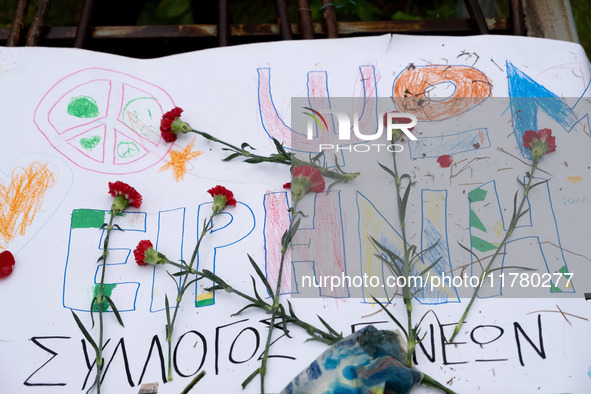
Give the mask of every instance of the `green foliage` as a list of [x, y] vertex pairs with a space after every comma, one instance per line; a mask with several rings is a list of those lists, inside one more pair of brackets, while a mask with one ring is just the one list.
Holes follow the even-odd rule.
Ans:
[[392, 14], [391, 19], [396, 20], [412, 20], [435, 19], [440, 19], [455, 18], [457, 14], [458, 4], [456, 0], [429, 1], [423, 0], [414, 1], [408, 0], [404, 7], [400, 7]]
[[442, 4], [436, 8], [426, 10], [427, 19], [441, 19], [452, 18], [456, 16], [457, 10], [457, 3], [453, 2], [449, 3], [450, 2]]
[[138, 25], [149, 25], [153, 24], [157, 25], [168, 24], [193, 24], [193, 17], [190, 0], [160, 0], [158, 1], [148, 1], [144, 2], [144, 6], [138, 20]]
[[[457, 14], [458, 0], [398, 0], [394, 1], [378, 0], [333, 0], [337, 21], [371, 21], [388, 19], [397, 20], [414, 20], [454, 18]], [[199, 11], [192, 8], [192, 3], [200, 6], [205, 2], [186, 0], [144, 0], [139, 13], [138, 25], [183, 24], [195, 24], [193, 14]], [[276, 23], [275, 8], [273, 2], [268, 0], [233, 0], [230, 10], [232, 23]], [[52, 0], [47, 20], [47, 26], [76, 26], [79, 20], [83, 2], [78, 0]], [[571, 6], [580, 42], [589, 57], [591, 54], [591, 3], [587, 0], [570, 0]], [[17, 0], [0, 0], [0, 27], [10, 27]], [[321, 0], [310, 0], [310, 7], [313, 21], [318, 22], [323, 21]], [[495, 17], [505, 18], [509, 17], [508, 1], [497, 1]], [[298, 19], [298, 11], [296, 2], [289, 2], [289, 13], [291, 22], [296, 23]], [[27, 24], [31, 22], [36, 7], [33, 1], [29, 8]], [[203, 12], [211, 12], [210, 8]], [[215, 15], [211, 21], [215, 21]]]
[[396, 11], [392, 16], [393, 21], [394, 20], [421, 20], [424, 19], [420, 16], [407, 13], [403, 11]]
[[[79, 0], [53, 0], [50, 5], [46, 22], [46, 26], [73, 26], [77, 25], [83, 5], [83, 2]], [[18, 0], [0, 0], [0, 27], [10, 27], [16, 6]], [[29, 6], [26, 24], [30, 24], [33, 18], [37, 2], [31, 1]]]
[[591, 3], [587, 0], [571, 0], [571, 5], [580, 43], [586, 51], [588, 57], [591, 57]]

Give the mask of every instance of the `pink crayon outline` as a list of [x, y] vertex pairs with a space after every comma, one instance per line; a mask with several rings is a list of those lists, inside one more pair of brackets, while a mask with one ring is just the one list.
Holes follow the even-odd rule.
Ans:
[[[90, 129], [86, 130], [75, 136], [67, 140], [65, 140], [78, 151], [87, 157], [100, 163], [104, 163], [105, 159], [105, 149], [106, 129], [106, 125], [102, 124], [103, 125], [99, 124], [99, 125]], [[91, 132], [94, 130], [101, 128], [103, 128], [101, 141], [102, 147], [102, 162], [89, 155], [84, 151], [79, 148], [75, 143], [70, 141], [74, 140], [79, 141], [79, 137], [83, 135]]]
[[[57, 134], [62, 135], [68, 131], [76, 128], [80, 128], [84, 126], [89, 125], [107, 117], [108, 115], [108, 101], [109, 103], [112, 88], [111, 81], [106, 79], [96, 79], [85, 83], [78, 85], [72, 89], [62, 95], [55, 103], [48, 112], [47, 117], [48, 123], [53, 127]], [[91, 119], [86, 123], [82, 123], [76, 126], [71, 127], [60, 132], [57, 128], [51, 121], [50, 116], [53, 111], [57, 105], [61, 102], [63, 98], [73, 91], [81, 87], [82, 86], [90, 84], [94, 82], [100, 82], [107, 82], [109, 87], [109, 91], [107, 99], [107, 105], [104, 116], [99, 117]]]
[[[79, 163], [67, 154], [72, 148], [68, 141], [63, 141], [58, 138], [61, 134], [57, 133], [53, 136], [47, 134], [43, 129], [43, 115], [39, 114], [45, 102], [57, 86], [61, 83], [84, 72], [90, 71], [94, 71], [118, 74], [147, 85], [162, 93], [164, 98], [169, 99], [171, 108], [175, 106], [173, 99], [165, 90], [156, 85], [126, 73], [105, 68], [89, 67], [74, 72], [67, 75], [51, 86], [50, 88], [43, 96], [36, 107], [33, 116], [33, 120], [38, 129], [43, 135], [51, 146], [68, 160], [78, 167], [92, 172], [104, 174], [129, 174], [141, 172], [161, 162], [173, 145], [170, 145], [156, 161], [143, 168], [131, 170], [124, 172], [116, 171], [115, 168], [109, 171], [104, 171], [99, 169], [92, 163]], [[48, 119], [44, 119], [49, 127], [53, 128]], [[138, 161], [135, 160], [126, 164], [131, 164]], [[67, 148], [64, 154], [64, 146]], [[141, 158], [148, 156], [154, 155], [145, 155]], [[48, 117], [49, 112], [48, 110], [46, 117]], [[160, 106], [160, 101], [156, 100]], [[53, 108], [55, 104], [49, 108]], [[139, 90], [143, 89], [135, 88]]]

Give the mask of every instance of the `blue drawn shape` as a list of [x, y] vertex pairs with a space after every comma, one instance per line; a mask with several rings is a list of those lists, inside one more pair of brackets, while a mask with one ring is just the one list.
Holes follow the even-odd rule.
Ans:
[[[307, 132], [303, 130], [295, 130], [286, 124], [276, 107], [271, 90], [271, 68], [257, 68], [258, 82], [258, 98], [259, 116], [263, 127], [268, 136], [282, 142], [291, 141], [291, 146], [284, 147], [293, 151], [307, 153], [318, 153], [319, 143], [330, 143], [341, 146], [347, 146], [365, 142], [355, 137], [345, 143], [341, 144], [335, 132], [335, 121], [333, 116], [325, 115], [328, 125], [328, 130], [319, 130], [315, 124], [315, 139], [307, 140]], [[324, 71], [308, 71], [307, 76], [307, 98], [308, 105], [301, 108], [292, 108], [292, 124], [295, 116], [299, 116], [304, 107], [322, 111], [332, 108], [328, 82], [328, 73]], [[374, 65], [361, 65], [359, 71], [363, 82], [360, 99], [363, 103], [359, 117], [359, 123], [366, 121], [370, 126], [363, 130], [377, 130], [378, 122], [377, 106], [368, 109], [367, 103], [369, 98], [376, 103], [377, 95], [377, 81]], [[339, 165], [344, 165], [344, 159], [341, 151], [340, 152]], [[329, 168], [335, 165], [331, 164]]]
[[457, 85], [451, 81], [441, 82], [429, 85], [425, 90], [430, 92], [430, 101], [438, 102], [443, 101], [453, 96], [457, 89]]
[[[314, 194], [313, 210], [304, 220], [310, 224], [303, 223], [299, 228], [292, 241], [292, 265], [299, 263], [313, 263], [314, 276], [319, 283], [323, 277], [338, 276], [347, 277], [347, 265], [340, 190]], [[350, 294], [348, 286], [344, 291], [339, 287], [332, 290], [324, 286], [319, 289], [321, 297], [348, 298]], [[316, 209], [320, 203], [319, 199], [327, 199], [331, 202], [322, 202], [324, 208], [320, 211]], [[333, 252], [330, 256], [326, 255], [325, 251]], [[333, 210], [328, 212], [329, 208]]]
[[[213, 258], [211, 264], [211, 271], [215, 273], [216, 269], [217, 255], [219, 250], [233, 245], [240, 242], [251, 234], [256, 225], [256, 218], [251, 208], [243, 202], [237, 201], [236, 206], [223, 212], [230, 217], [223, 217], [223, 221], [219, 228], [214, 217], [213, 226], [209, 233], [209, 236], [219, 233], [218, 238], [223, 239], [221, 243], [214, 246], [210, 242], [208, 247], [214, 249]], [[215, 292], [206, 292], [199, 290], [200, 281], [195, 282], [195, 307], [202, 307], [209, 306], [215, 304]], [[197, 221], [197, 234], [201, 234], [201, 227], [203, 224], [203, 217], [207, 218], [211, 215], [213, 202], [202, 203], [198, 206]], [[196, 269], [205, 264], [201, 256], [208, 254], [202, 250], [205, 248], [200, 248], [197, 255], [196, 262]]]
[[[439, 262], [429, 270], [431, 275], [438, 276], [444, 275], [453, 277], [453, 272], [449, 249], [447, 229], [447, 190], [437, 190], [421, 189], [421, 199], [422, 203], [421, 210], [422, 221], [421, 238], [421, 250], [426, 251], [421, 260], [423, 266], [421, 270], [433, 264], [439, 259]], [[437, 304], [451, 302], [460, 302], [457, 290], [455, 286], [447, 293], [437, 289], [432, 289], [431, 286], [426, 285], [417, 294], [418, 301], [424, 304]], [[438, 210], [429, 208], [439, 204], [444, 204], [443, 208]], [[450, 299], [449, 293], [455, 294], [456, 300]], [[436, 211], [432, 214], [438, 216], [432, 217], [425, 212]]]
[[[394, 244], [401, 244], [403, 238], [390, 223], [386, 218], [365, 195], [358, 191], [356, 192], [356, 202], [358, 218], [358, 236], [360, 248], [360, 257], [359, 259], [362, 273], [367, 273], [372, 271], [371, 265], [374, 261], [368, 261], [364, 255], [364, 250], [371, 241], [368, 237], [363, 236], [364, 230], [370, 227], [374, 228], [379, 227], [374, 223], [370, 222], [369, 216], [365, 210], [371, 210], [378, 220], [382, 221], [386, 230], [381, 231], [376, 234], [371, 234], [371, 236], [396, 255], [403, 256], [402, 250]], [[364, 303], [374, 303], [372, 296], [380, 298], [379, 294], [370, 292], [371, 289], [363, 287], [363, 297]], [[382, 283], [387, 283], [387, 277], [391, 275], [390, 269], [381, 259], [379, 268], [382, 273]], [[388, 298], [387, 286], [383, 286], [383, 297]], [[368, 257], [373, 259], [373, 256]]]
[[[270, 220], [269, 213], [267, 209], [267, 199], [271, 196], [280, 195], [281, 199], [285, 201], [285, 209], [282, 211], [286, 213], [287, 219], [285, 223], [285, 229], [288, 225], [288, 221], [291, 221], [291, 215], [288, 210], [289, 209], [288, 192], [274, 192], [272, 193], [266, 193], [263, 198], [264, 217], [263, 230], [263, 243], [265, 254], [265, 265], [264, 269], [265, 275], [268, 280], [270, 280], [268, 258], [269, 260], [269, 251], [267, 246], [269, 241], [267, 238], [267, 227]], [[295, 285], [295, 291], [298, 292], [297, 276], [293, 276]], [[276, 228], [277, 224], [273, 221], [269, 224], [271, 229]], [[296, 275], [296, 266], [292, 264], [293, 274]]]
[[[337, 298], [347, 298], [351, 295], [348, 289], [344, 290], [340, 287], [334, 289], [326, 288], [324, 278], [331, 276], [347, 276], [347, 266], [340, 190], [321, 194], [315, 194], [312, 211], [307, 213], [291, 244], [291, 260], [292, 286], [289, 290], [282, 287], [282, 294], [300, 294], [302, 284], [307, 288], [313, 287], [318, 289], [318, 296]], [[272, 254], [268, 247], [268, 242], [276, 242], [267, 237], [268, 226], [276, 226], [278, 219], [284, 219], [286, 228], [290, 219], [288, 212], [289, 204], [286, 192], [265, 193], [263, 204], [265, 212], [263, 231], [265, 250], [265, 274], [271, 283], [276, 279], [271, 279], [275, 273], [271, 271], [269, 260]], [[281, 217], [274, 209], [270, 212], [271, 204], [279, 204], [285, 216]], [[304, 274], [312, 277], [303, 284], [297, 281], [300, 276], [304, 282]], [[319, 204], [323, 204], [324, 209], [320, 210], [316, 209]], [[325, 256], [327, 250], [333, 253], [330, 257]], [[268, 227], [272, 230], [276, 227]], [[306, 297], [310, 294], [306, 292]]]
[[[308, 103], [312, 108], [311, 109], [315, 107], [323, 110], [332, 109], [328, 84], [328, 73], [325, 71], [309, 71], [307, 74], [307, 79], [306, 84]], [[333, 115], [326, 115], [330, 119], [326, 130], [322, 130], [318, 127], [315, 127], [315, 137], [318, 138], [320, 132], [335, 134], [336, 127], [334, 117]], [[304, 133], [291, 129], [293, 133], [300, 136], [296, 138], [308, 137]], [[293, 142], [295, 139], [292, 134], [292, 149], [293, 147]]]
[[219, 223], [220, 222], [227, 219], [226, 223], [221, 223], [223, 224], [216, 226], [213, 230], [212, 228], [211, 233], [222, 230], [229, 226], [233, 221], [234, 219], [233, 215], [232, 215], [226, 211], [223, 211], [216, 215], [216, 219]]
[[589, 90], [591, 86], [591, 81], [590, 81], [581, 95], [572, 107], [574, 113], [578, 114], [579, 118], [578, 122], [579, 126], [579, 130], [583, 130], [586, 134], [591, 135], [589, 130], [591, 130], [591, 120], [589, 115], [591, 111], [590, 107], [589, 96]]
[[587, 373], [589, 377], [590, 379], [591, 377], [591, 366], [590, 366]]
[[[534, 239], [534, 243], [539, 245], [539, 256], [532, 256], [528, 261], [543, 260], [546, 271], [550, 274], [564, 271], [569, 272], [561, 242], [557, 220], [552, 203], [548, 179], [535, 177], [533, 182], [546, 181], [545, 185], [541, 185], [536, 189], [537, 193], [534, 205], [527, 196], [525, 208], [529, 212], [521, 219], [516, 227], [511, 240], [504, 245], [502, 252], [503, 257], [500, 266], [504, 266], [505, 259], [511, 253], [507, 253], [507, 247], [514, 247], [519, 242], [530, 239]], [[470, 234], [470, 249], [477, 255], [482, 255], [478, 248], [476, 240], [483, 239], [491, 244], [498, 244], [507, 230], [509, 221], [505, 219], [496, 185], [496, 180], [492, 180], [474, 189], [469, 193], [479, 189], [487, 191], [486, 197], [473, 201], [469, 200], [469, 218], [474, 211], [481, 221], [479, 226], [474, 226], [472, 222], [469, 228]], [[496, 241], [487, 237], [492, 237], [494, 232], [489, 230], [495, 227], [500, 219], [504, 231]], [[498, 291], [490, 291], [488, 296], [479, 294], [478, 298], [487, 298], [503, 295], [500, 281], [497, 282]], [[535, 225], [545, 218], [551, 218], [554, 231], [550, 231], [548, 226], [541, 227], [539, 232], [535, 229], [543, 225]], [[471, 255], [472, 263], [470, 269], [472, 276], [480, 275], [476, 259]], [[570, 289], [563, 287], [559, 288], [561, 292], [575, 293], [574, 280]], [[559, 247], [550, 248], [543, 245], [547, 241]], [[478, 227], [482, 226], [490, 231], [485, 232]], [[508, 216], [512, 210], [507, 208]], [[563, 281], [562, 286], [567, 282]], [[545, 234], [541, 238], [540, 234]]]
[[538, 131], [538, 110], [542, 109], [546, 114], [552, 118], [568, 132], [580, 121], [576, 116], [565, 100], [534, 80], [512, 64], [508, 60], [506, 64], [507, 68], [508, 91], [510, 99], [510, 105], [513, 123], [514, 134], [523, 156], [526, 158], [531, 158], [531, 151], [523, 147], [523, 136], [526, 130], [531, 130]]
[[[317, 296], [321, 297], [321, 284], [317, 280], [317, 275], [314, 261], [292, 261], [292, 285], [291, 294], [301, 294], [300, 286], [308, 288], [313, 287], [318, 289]], [[304, 278], [304, 273], [308, 274], [311, 277], [310, 280], [311, 283], [306, 283], [309, 281], [301, 280], [305, 283], [300, 284], [298, 280], [299, 276], [300, 277]]]
[[[332, 108], [328, 83], [328, 73], [325, 71], [309, 71], [307, 74], [307, 80], [306, 84], [308, 103], [311, 109], [316, 108], [324, 110]], [[325, 118], [329, 118], [327, 129], [323, 130], [317, 125], [314, 126], [314, 145], [307, 138], [307, 132], [305, 136], [296, 130], [292, 129], [291, 150], [301, 152], [314, 153], [318, 152], [318, 145], [320, 141], [332, 140], [336, 139], [336, 130], [337, 128], [334, 115], [330, 114], [326, 114]], [[339, 152], [334, 159], [337, 163], [345, 164], [345, 158], [343, 152]], [[327, 164], [326, 156], [322, 155], [321, 159], [322, 165], [331, 168], [336, 167], [336, 164]], [[292, 124], [295, 122], [292, 117]], [[294, 111], [292, 107], [292, 115]]]
[[[178, 251], [181, 260], [185, 259], [183, 255], [185, 223], [186, 208], [182, 207], [161, 211], [159, 212], [158, 219], [158, 226], [155, 249], [159, 251], [159, 245], [164, 244], [167, 248], [168, 258], [173, 259], [170, 253], [173, 251]], [[167, 274], [162, 280], [161, 275], [156, 275], [156, 271], [161, 271], [161, 267], [154, 266], [152, 269], [152, 286], [150, 296], [150, 312], [154, 313], [165, 310], [164, 297], [161, 296], [154, 299], [155, 290], [158, 281], [164, 280], [171, 281]], [[177, 285], [180, 290], [180, 282]], [[165, 269], [169, 271], [170, 267]], [[171, 309], [175, 308], [172, 305]]]
[[[411, 269], [411, 275], [418, 276], [420, 272], [440, 259], [438, 263], [430, 271], [432, 276], [444, 273], [449, 276], [452, 271], [447, 232], [447, 190], [430, 190], [426, 189], [421, 192], [422, 206], [421, 214], [422, 218], [421, 247], [423, 251], [431, 247]], [[367, 265], [371, 264], [363, 254], [370, 240], [363, 237], [363, 230], [371, 225], [373, 229], [381, 228], [381, 231], [370, 235], [395, 254], [403, 257], [402, 244], [402, 237], [368, 198], [358, 191], [357, 196], [358, 224], [358, 232], [360, 247], [361, 272], [366, 273], [372, 268]], [[421, 304], [437, 304], [460, 301], [455, 287], [446, 292], [436, 289], [431, 290], [426, 272], [423, 276], [423, 285], [422, 289], [417, 288], [420, 282], [414, 282], [413, 291], [417, 291], [415, 297]], [[425, 213], [425, 208], [429, 206], [430, 201], [437, 198], [443, 206], [437, 218], [431, 217]], [[386, 273], [390, 273], [390, 268], [381, 260], [382, 283], [388, 283]], [[373, 303], [371, 296], [379, 297], [378, 293], [370, 294], [368, 289], [364, 289], [364, 302]], [[369, 222], [368, 210], [372, 212], [373, 216], [382, 223]], [[389, 296], [386, 285], [383, 290], [385, 297]], [[444, 225], [435, 225], [436, 221]]]
[[409, 141], [409, 145], [410, 155], [412, 159], [427, 158], [437, 158], [442, 155], [450, 155], [478, 150], [491, 147], [487, 128], [477, 128], [453, 134], [448, 134], [435, 137], [423, 137], [415, 141]]
[[[90, 286], [90, 282], [81, 282], [79, 279], [89, 275], [90, 270], [94, 270], [93, 279], [94, 284], [100, 283], [102, 264], [97, 263], [94, 269], [90, 263], [95, 259], [91, 258], [86, 258], [88, 250], [92, 250], [88, 245], [93, 236], [99, 235], [92, 243], [97, 242], [96, 246], [97, 256], [102, 254], [104, 238], [106, 234], [106, 229], [98, 231], [94, 228], [73, 228], [71, 223], [69, 234], [68, 251], [64, 272], [63, 295], [63, 306], [72, 310], [89, 312], [90, 303], [84, 296]], [[146, 222], [147, 214], [143, 212], [125, 212], [116, 219], [116, 223], [124, 231], [119, 234], [116, 240], [112, 240], [109, 249], [109, 259], [106, 265], [110, 267], [109, 270], [113, 276], [118, 275], [110, 271], [121, 269], [126, 269], [134, 259], [130, 259], [131, 249], [127, 248], [116, 247], [115, 244], [137, 243], [134, 233], [139, 232], [146, 232]], [[118, 306], [119, 312], [127, 312], [135, 310], [140, 283], [132, 281], [108, 283], [116, 285], [111, 296]], [[109, 211], [104, 211], [106, 216]]]

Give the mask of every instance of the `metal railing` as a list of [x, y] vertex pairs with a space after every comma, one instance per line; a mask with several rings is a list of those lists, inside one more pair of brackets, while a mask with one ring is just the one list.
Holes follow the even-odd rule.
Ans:
[[[228, 46], [235, 40], [241, 43], [293, 39], [334, 38], [341, 36], [353, 36], [388, 33], [427, 34], [448, 34], [459, 35], [496, 33], [516, 35], [524, 35], [526, 30], [524, 21], [523, 0], [508, 0], [510, 13], [510, 18], [485, 18], [477, 0], [464, 0], [469, 17], [465, 19], [429, 20], [407, 21], [403, 20], [351, 22], [338, 22], [332, 0], [322, 0], [322, 23], [313, 23], [311, 14], [309, 0], [297, 0], [299, 23], [290, 23], [287, 0], [273, 0], [277, 23], [243, 24], [230, 24], [229, 12], [230, 0], [218, 0], [217, 9], [217, 24], [165, 25], [137, 26], [93, 26], [93, 11], [96, 7], [95, 0], [85, 0], [78, 26], [65, 26], [47, 27], [46, 22], [51, 0], [38, 0], [32, 22], [28, 28], [24, 27], [30, 5], [30, 0], [18, 0], [10, 28], [0, 28], [0, 45], [11, 46], [68, 46], [95, 49], [93, 44], [103, 42], [99, 49], [109, 51], [109, 47], [118, 45], [118, 40], [129, 40], [136, 42], [155, 40], [196, 40], [209, 38], [209, 46]], [[155, 49], [154, 54], [159, 55]]]

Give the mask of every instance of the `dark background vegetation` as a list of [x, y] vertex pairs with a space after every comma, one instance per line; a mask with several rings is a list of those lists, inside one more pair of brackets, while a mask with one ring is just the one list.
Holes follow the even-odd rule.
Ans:
[[[217, 0], [97, 0], [98, 8], [93, 20], [93, 25], [158, 25], [197, 24], [216, 24]], [[465, 11], [457, 4], [463, 4], [463, 0], [334, 0], [338, 21], [406, 20], [439, 19], [465, 17]], [[275, 10], [272, 0], [231, 0], [230, 17], [232, 23], [276, 23]], [[52, 0], [47, 21], [47, 26], [76, 26], [80, 16], [83, 1], [79, 0]], [[571, 0], [572, 9], [580, 41], [589, 56], [591, 52], [591, 0]], [[0, 27], [9, 27], [18, 0], [0, 0]], [[486, 16], [508, 17], [508, 1], [498, 0], [492, 9], [485, 10]], [[313, 21], [322, 22], [321, 0], [310, 0]], [[295, 1], [290, 1], [290, 18], [293, 23], [299, 20]], [[32, 19], [36, 1], [31, 1], [28, 22]]]

